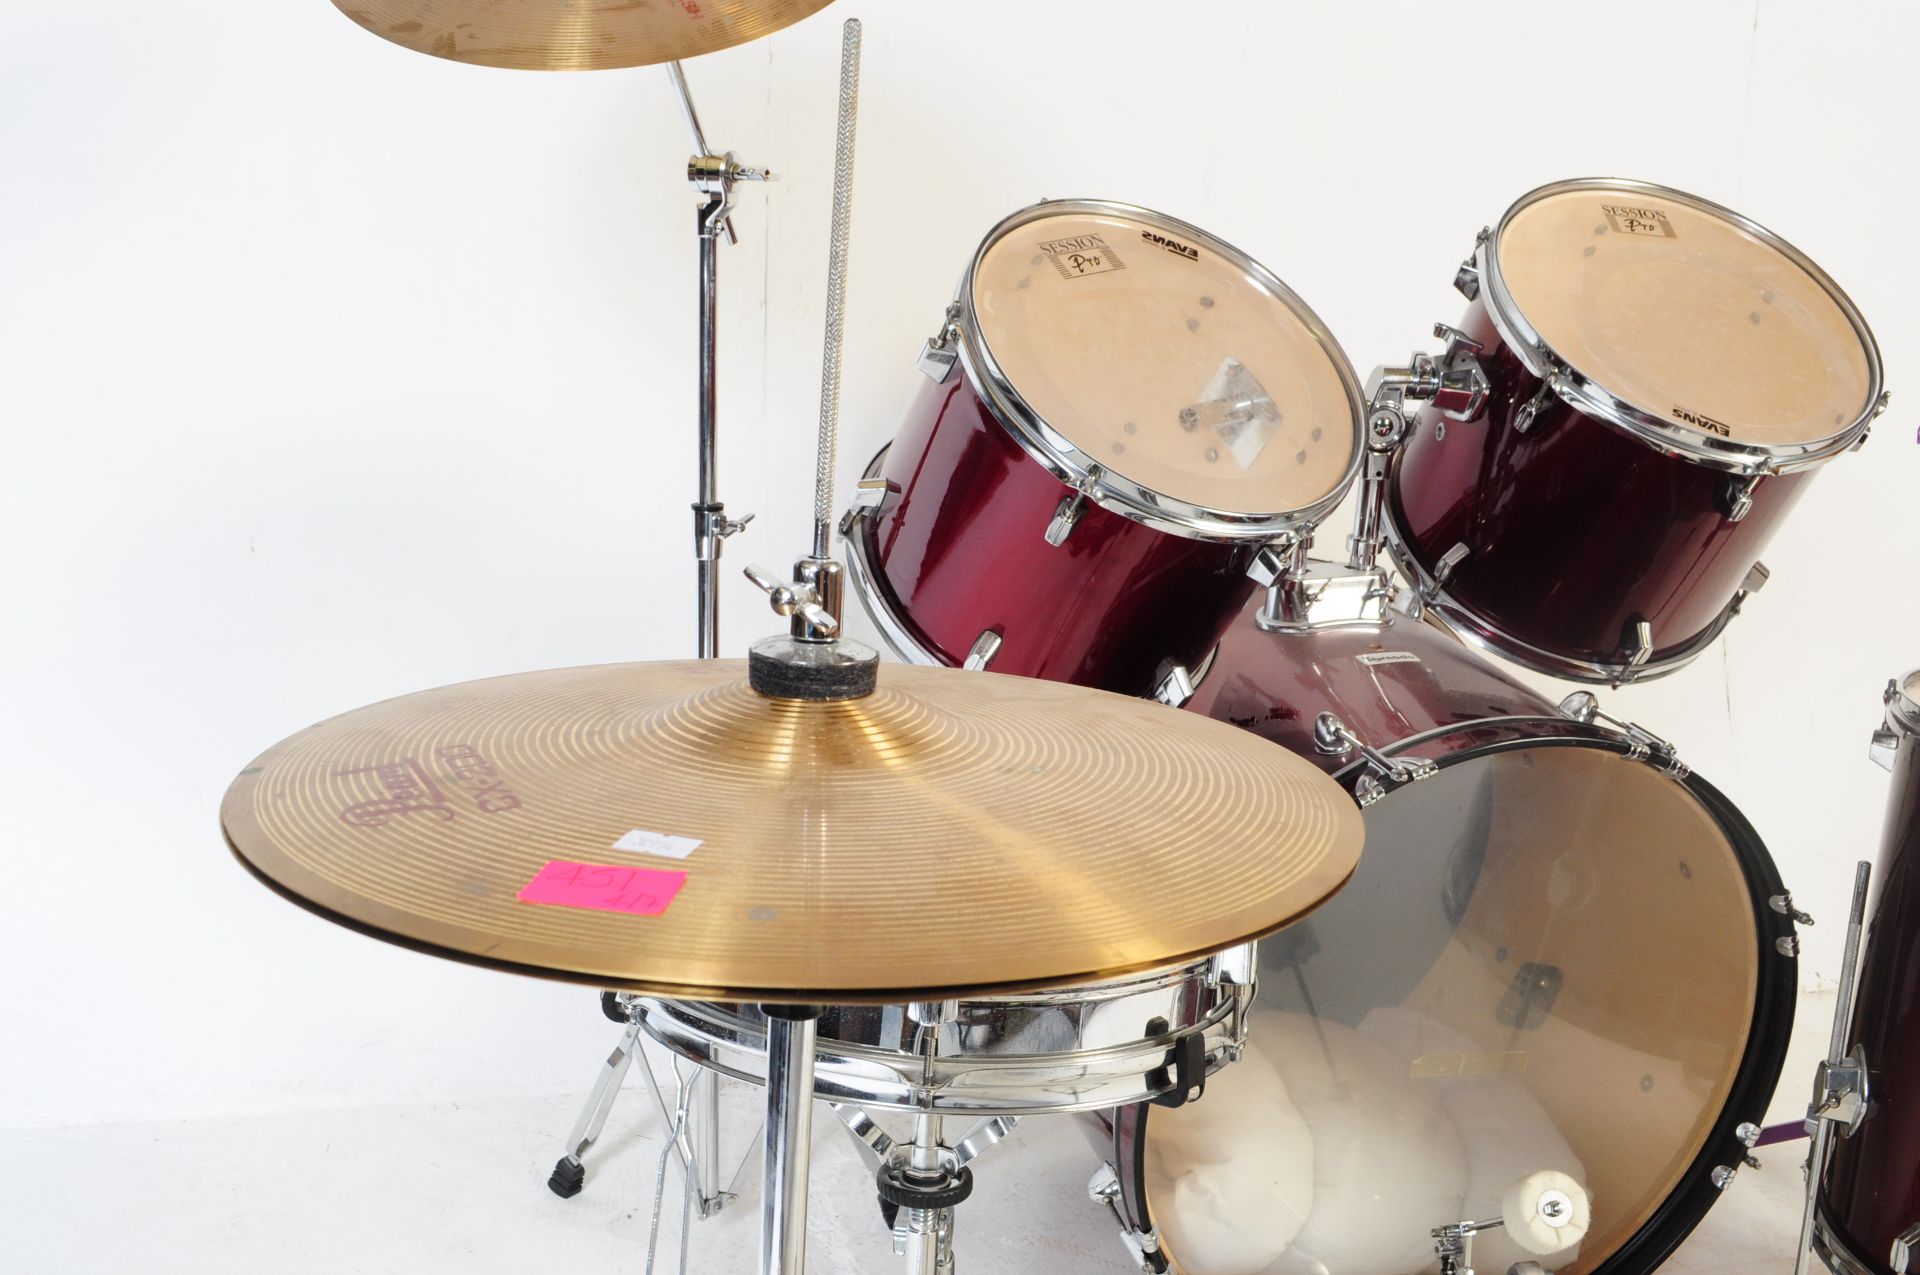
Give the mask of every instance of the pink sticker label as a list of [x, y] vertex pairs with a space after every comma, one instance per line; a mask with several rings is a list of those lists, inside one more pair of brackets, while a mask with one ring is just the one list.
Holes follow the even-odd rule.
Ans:
[[516, 896], [521, 902], [638, 915], [658, 915], [666, 910], [686, 882], [687, 871], [593, 864], [564, 860], [550, 860]]

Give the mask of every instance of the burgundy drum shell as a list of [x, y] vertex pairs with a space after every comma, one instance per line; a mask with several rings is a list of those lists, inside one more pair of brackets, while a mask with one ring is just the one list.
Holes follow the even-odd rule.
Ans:
[[[1353, 756], [1318, 753], [1311, 738], [1318, 712], [1331, 711], [1358, 737], [1379, 748], [1432, 731], [1479, 723], [1474, 729], [1454, 731], [1414, 750], [1431, 760], [1510, 737], [1589, 736], [1591, 732], [1574, 722], [1556, 720], [1554, 704], [1436, 627], [1402, 618], [1380, 628], [1327, 629], [1282, 636], [1262, 631], [1251, 621], [1251, 614], [1223, 638], [1214, 665], [1186, 708], [1251, 730], [1337, 773], [1352, 766]], [[1524, 729], [1505, 728], [1487, 719], [1530, 718]], [[1289, 659], [1274, 658], [1275, 644], [1284, 644]]]
[[1132, 695], [1150, 694], [1174, 664], [1196, 670], [1256, 587], [1246, 573], [1259, 544], [1196, 540], [1148, 527], [1088, 502], [1070, 536], [1056, 548], [1044, 536], [1060, 502], [1074, 493], [1024, 451], [964, 376], [923, 388], [882, 464], [887, 493], [859, 531], [880, 599], [927, 653], [948, 665], [960, 665], [983, 631], [994, 630], [1003, 639], [991, 670], [1086, 685]]
[[1430, 408], [1415, 420], [1391, 473], [1388, 511], [1406, 551], [1430, 576], [1437, 561], [1458, 543], [1470, 550], [1444, 583], [1445, 592], [1471, 617], [1458, 617], [1491, 645], [1528, 663], [1502, 636], [1556, 656], [1606, 666], [1623, 663], [1633, 621], [1651, 622], [1656, 664], [1706, 640], [1812, 472], [1762, 477], [1753, 487], [1751, 511], [1737, 523], [1727, 516], [1729, 473], [1660, 450], [1618, 427], [1582, 413], [1552, 394], [1526, 434], [1513, 429], [1514, 416], [1543, 387], [1496, 331], [1482, 300], [1474, 302], [1459, 326], [1484, 347], [1479, 359], [1492, 388], [1484, 416], [1473, 422], [1447, 421]]
[[1870, 917], [1865, 934], [1849, 1040], [1862, 1047], [1869, 1072], [1868, 1116], [1850, 1137], [1837, 1137], [1831, 1142], [1829, 1170], [1819, 1201], [1822, 1224], [1864, 1269], [1891, 1275], [1890, 1250], [1895, 1238], [1920, 1220], [1920, 738], [1904, 733], [1897, 752]]

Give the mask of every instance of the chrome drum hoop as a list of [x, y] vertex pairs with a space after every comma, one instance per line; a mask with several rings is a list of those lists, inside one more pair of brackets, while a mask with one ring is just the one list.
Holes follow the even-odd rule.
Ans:
[[1391, 560], [1411, 585], [1421, 611], [1430, 612], [1449, 632], [1480, 652], [1511, 661], [1538, 673], [1585, 683], [1617, 686], [1666, 675], [1692, 663], [1717, 640], [1738, 612], [1740, 602], [1729, 603], [1706, 629], [1685, 645], [1664, 656], [1639, 665], [1585, 661], [1533, 646], [1514, 636], [1451, 597], [1443, 585], [1437, 584], [1408, 548], [1390, 501], [1385, 502], [1381, 524], [1384, 542]]
[[[1554, 182], [1528, 192], [1513, 203], [1475, 249], [1474, 262], [1481, 280], [1487, 313], [1499, 334], [1531, 374], [1544, 380], [1560, 398], [1582, 413], [1620, 429], [1662, 453], [1735, 474], [1785, 474], [1813, 468], [1857, 445], [1885, 405], [1883, 370], [1877, 343], [1859, 310], [1837, 283], [1806, 255], [1771, 230], [1726, 207], [1675, 188], [1634, 180], [1590, 177]], [[1499, 265], [1497, 247], [1513, 216], [1541, 198], [1579, 189], [1626, 190], [1685, 203], [1716, 215], [1775, 249], [1814, 279], [1842, 311], [1862, 345], [1869, 373], [1866, 403], [1854, 420], [1833, 435], [1807, 443], [1774, 446], [1735, 442], [1660, 419], [1624, 401], [1568, 363], [1534, 330], [1511, 295]]]
[[[1110, 512], [1161, 531], [1191, 539], [1218, 541], [1259, 541], [1306, 533], [1337, 508], [1357, 479], [1365, 454], [1366, 399], [1350, 360], [1319, 316], [1284, 282], [1248, 254], [1195, 225], [1140, 206], [1110, 200], [1066, 199], [1043, 201], [1018, 210], [997, 223], [979, 243], [963, 275], [949, 313], [958, 341], [958, 361], [971, 386], [1023, 452], [1068, 487], [1088, 486], [1091, 501]], [[1256, 278], [1288, 307], [1330, 357], [1346, 392], [1355, 427], [1354, 449], [1338, 485], [1316, 502], [1300, 509], [1258, 514], [1235, 513], [1207, 508], [1160, 493], [1112, 472], [1059, 433], [1026, 401], [996, 361], [980, 331], [973, 299], [977, 272], [988, 251], [1005, 235], [1029, 222], [1057, 214], [1111, 215], [1150, 224], [1184, 240], [1202, 244]]]
[[[938, 1051], [930, 1058], [912, 1049], [917, 1028], [902, 1006], [826, 1008], [819, 1021], [814, 1095], [823, 1100], [878, 1108], [964, 1115], [1024, 1115], [1089, 1110], [1151, 1100], [1175, 1087], [1168, 1067], [1175, 1044], [1190, 1036], [1203, 1037], [1208, 1075], [1236, 1056], [1244, 1037], [1253, 963], [1249, 946], [1244, 961], [1229, 962], [1230, 954], [1129, 979], [1038, 994], [959, 1001], [949, 1020], [937, 1026]], [[766, 1063], [764, 1020], [757, 1007], [644, 998], [635, 1001], [642, 1026], [659, 1044], [686, 1059], [751, 1083], [764, 1084]], [[1230, 962], [1245, 970], [1246, 983], [1220, 972]]]

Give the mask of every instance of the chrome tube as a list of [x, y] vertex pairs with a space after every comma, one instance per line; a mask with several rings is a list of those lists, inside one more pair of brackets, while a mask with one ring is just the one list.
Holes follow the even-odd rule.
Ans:
[[702, 1067], [690, 1082], [692, 1095], [687, 1131], [692, 1151], [693, 1184], [701, 1217], [710, 1216], [723, 1206], [720, 1173], [718, 1074]]
[[[1844, 947], [1842, 968], [1827, 1058], [1828, 1064], [1837, 1068], [1846, 1062], [1846, 1039], [1850, 1025], [1854, 989], [1871, 869], [1869, 861], [1858, 862]], [[1823, 1066], [1807, 1123], [1811, 1141], [1806, 1166], [1806, 1193], [1795, 1264], [1795, 1275], [1807, 1275], [1810, 1265], [1814, 1227], [1829, 1143], [1833, 1133], [1832, 1122], [1825, 1113], [1834, 1104], [1824, 1089], [1827, 1072]]]
[[817, 1011], [808, 1007], [762, 1006], [767, 1015], [768, 1049], [766, 1096], [765, 1155], [763, 1166], [761, 1275], [804, 1275], [807, 1203]]
[[700, 658], [715, 658], [718, 653], [718, 560], [721, 546], [720, 523], [724, 520], [717, 497], [717, 280], [718, 230], [712, 216], [721, 199], [718, 195], [696, 212], [699, 233], [698, 468], [698, 500], [694, 507], [697, 568], [697, 653]]

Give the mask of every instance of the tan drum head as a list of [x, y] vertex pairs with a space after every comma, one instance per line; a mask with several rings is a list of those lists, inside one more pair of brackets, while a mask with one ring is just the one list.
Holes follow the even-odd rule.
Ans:
[[1849, 304], [1835, 286], [1787, 245], [1723, 209], [1678, 192], [1632, 183], [1582, 181], [1544, 188], [1510, 209], [1490, 247], [1495, 271], [1516, 314], [1559, 359], [1612, 395], [1662, 422], [1758, 447], [1804, 446], [1842, 434], [1865, 416], [1878, 387], [1876, 360]]
[[1065, 204], [1019, 219], [984, 246], [971, 273], [971, 300], [977, 334], [991, 368], [1038, 419], [1094, 464], [1148, 491], [1207, 510], [1259, 516], [1310, 509], [1337, 495], [1349, 480], [1359, 444], [1360, 403], [1349, 363], [1314, 315], [1270, 274], [1235, 249], [1178, 221], [1118, 205]]

